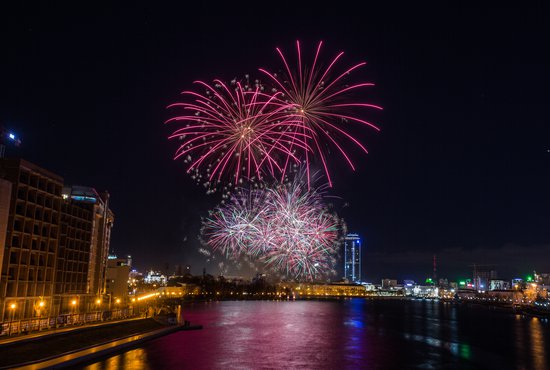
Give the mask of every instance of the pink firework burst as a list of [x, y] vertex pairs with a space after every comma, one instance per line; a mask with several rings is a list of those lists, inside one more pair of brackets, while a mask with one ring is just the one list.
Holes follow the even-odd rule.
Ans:
[[315, 190], [308, 190], [299, 175], [293, 182], [268, 189], [267, 206], [271, 213], [270, 228], [270, 234], [275, 238], [272, 242], [273, 247], [266, 249], [259, 259], [268, 267], [289, 277], [297, 279], [314, 280], [320, 276], [333, 274], [338, 249], [339, 237], [342, 227], [340, 220], [324, 206], [322, 194]]
[[197, 182], [201, 182], [209, 189], [215, 188], [216, 184], [223, 182], [238, 184], [242, 182], [242, 178], [253, 179], [262, 179], [265, 174], [273, 176], [285, 172], [280, 163], [282, 157], [295, 162], [300, 162], [291, 150], [293, 146], [308, 152], [307, 139], [304, 134], [293, 132], [292, 127], [299, 124], [283, 116], [285, 107], [274, 103], [280, 93], [269, 95], [262, 92], [263, 88], [257, 81], [253, 86], [234, 81], [228, 85], [220, 80], [215, 80], [213, 85], [200, 81], [195, 82], [206, 90], [204, 94], [186, 90], [182, 94], [190, 98], [190, 102], [172, 104], [168, 108], [178, 107], [183, 109], [183, 114], [170, 119], [165, 123], [174, 122], [185, 123], [173, 133], [169, 139], [180, 139], [182, 142], [175, 154], [175, 159], [182, 158], [189, 165], [187, 170]]
[[294, 181], [268, 188], [249, 190], [241, 188], [226, 202], [214, 209], [203, 221], [201, 232], [203, 244], [208, 248], [236, 262], [243, 258], [259, 263], [272, 272], [294, 279], [313, 280], [333, 273], [343, 227], [343, 223], [323, 205], [322, 194], [314, 190], [308, 190], [304, 181], [300, 181], [300, 175]]
[[[310, 164], [314, 157], [318, 156], [321, 162], [329, 184], [332, 188], [332, 182], [327, 161], [327, 155], [324, 143], [334, 146], [354, 171], [355, 167], [346, 149], [345, 141], [349, 141], [366, 153], [367, 149], [349, 130], [350, 123], [364, 125], [373, 129], [379, 131], [377, 126], [354, 113], [360, 109], [367, 108], [381, 110], [380, 106], [364, 102], [357, 102], [349, 99], [351, 94], [360, 89], [375, 86], [369, 82], [345, 84], [344, 80], [348, 75], [366, 64], [362, 62], [345, 69], [339, 73], [335, 73], [335, 66], [344, 53], [340, 52], [331, 61], [327, 67], [323, 67], [319, 61], [322, 42], [318, 44], [312, 64], [308, 67], [302, 60], [302, 53], [299, 41], [297, 41], [297, 69], [292, 69], [280, 48], [276, 49], [284, 65], [283, 73], [279, 75], [260, 68], [260, 71], [267, 75], [275, 87], [274, 91], [283, 93], [275, 97], [280, 106], [287, 105], [286, 118], [293, 123], [292, 130], [300, 134], [305, 143], [297, 141], [290, 144], [289, 151], [296, 149], [302, 153], [306, 166], [309, 185]], [[282, 164], [283, 172], [291, 162], [292, 156], [286, 156], [286, 162]], [[304, 146], [312, 150], [304, 150]]]
[[208, 217], [204, 218], [202, 223], [201, 234], [204, 243], [214, 251], [220, 252], [224, 257], [236, 260], [243, 255], [256, 256], [272, 246], [270, 241], [272, 237], [270, 233], [269, 226], [266, 222], [269, 218], [266, 206], [266, 191], [259, 189], [238, 188], [233, 196], [209, 213]]

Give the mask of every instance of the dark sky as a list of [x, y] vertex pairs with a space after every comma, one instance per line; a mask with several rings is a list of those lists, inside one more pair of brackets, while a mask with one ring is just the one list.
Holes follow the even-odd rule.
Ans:
[[517, 7], [446, 7], [442, 2], [422, 7], [420, 1], [406, 7], [367, 4], [352, 6], [339, 1], [329, 6], [288, 3], [266, 3], [269, 9], [234, 4], [220, 7], [214, 2], [191, 5], [182, 0], [177, 6], [152, 1], [123, 5], [101, 5], [95, 2], [21, 2], [0, 8], [0, 123], [18, 132], [24, 142], [17, 154], [65, 177], [66, 183], [87, 185], [110, 191], [116, 219], [112, 245], [117, 254], [132, 254], [138, 269], [190, 263], [194, 273], [200, 273], [204, 264], [197, 252], [200, 217], [220, 199], [208, 195], [185, 174], [183, 163], [171, 161], [177, 144], [166, 139], [173, 128], [162, 124], [172, 114], [164, 108], [179, 99], [179, 93], [197, 79], [230, 78], [256, 72], [261, 66], [279, 66], [274, 47], [290, 50], [297, 38], [312, 48], [320, 39], [326, 43], [326, 57], [344, 49], [346, 65], [366, 59], [368, 66], [353, 77], [377, 83], [368, 99], [384, 106], [384, 112], [374, 117], [383, 131], [366, 135], [369, 156], [356, 156], [358, 171], [339, 169], [332, 193], [350, 205], [339, 209], [350, 229], [364, 236], [364, 274], [371, 280], [387, 277], [419, 279], [431, 274], [432, 254], [438, 254], [439, 274], [453, 278], [469, 274], [469, 263], [493, 263], [504, 278], [536, 269], [550, 271], [550, 97], [549, 12], [537, 1], [531, 8]]

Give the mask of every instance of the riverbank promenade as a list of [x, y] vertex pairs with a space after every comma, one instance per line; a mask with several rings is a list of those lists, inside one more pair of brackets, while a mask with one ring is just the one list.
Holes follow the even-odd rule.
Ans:
[[51, 330], [43, 332], [2, 339], [0, 343], [0, 369], [14, 368], [29, 369], [39, 369], [55, 367], [66, 367], [89, 361], [98, 357], [137, 345], [145, 341], [180, 330], [199, 328], [188, 325], [168, 325], [152, 318], [135, 318], [120, 321], [88, 325], [81, 327], [75, 327]]

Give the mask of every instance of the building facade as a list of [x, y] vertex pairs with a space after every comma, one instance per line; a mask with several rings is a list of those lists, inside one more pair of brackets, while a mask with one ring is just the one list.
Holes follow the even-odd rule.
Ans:
[[81, 186], [64, 187], [63, 193], [63, 197], [66, 203], [71, 206], [71, 210], [78, 215], [71, 218], [81, 229], [76, 231], [88, 238], [87, 279], [86, 293], [100, 295], [105, 291], [105, 279], [112, 227], [114, 223], [114, 215], [108, 206], [109, 196], [108, 192], [98, 193], [94, 188]]
[[[91, 292], [88, 287], [90, 256], [93, 250], [92, 235], [98, 232], [98, 226], [93, 224], [96, 209], [74, 202], [70, 197], [66, 197], [63, 188], [63, 178], [27, 161], [20, 159], [2, 159], [0, 161], [0, 235], [1, 258], [0, 301], [0, 321], [24, 319], [42, 316], [53, 316], [75, 310], [83, 311], [88, 309], [88, 302], [94, 301], [92, 295], [102, 291]], [[69, 302], [78, 301], [78, 307], [69, 307]], [[103, 239], [101, 246], [103, 248], [108, 239]]]
[[0, 273], [2, 268], [5, 248], [6, 243], [8, 222], [10, 208], [11, 194], [11, 182], [0, 178]]
[[129, 293], [129, 277], [131, 266], [131, 259], [119, 258], [114, 255], [110, 255], [107, 260], [106, 283], [106, 293], [109, 297], [111, 305], [127, 301]]
[[320, 283], [295, 283], [287, 282], [277, 284], [277, 292], [288, 292], [296, 297], [302, 297], [329, 296], [333, 297], [338, 296], [366, 296], [366, 287], [363, 285], [339, 283], [326, 284]]
[[357, 234], [347, 234], [345, 238], [344, 245], [344, 277], [350, 282], [361, 282], [361, 268], [362, 264], [361, 259], [362, 258], [361, 251], [361, 240]]
[[40, 311], [51, 310], [55, 284], [55, 272], [59, 243], [59, 230], [61, 207], [61, 192], [63, 179], [56, 175], [24, 160], [0, 159], [0, 172], [3, 178], [11, 183], [11, 196], [6, 234], [0, 283], [1, 317], [4, 322], [9, 316], [14, 319], [34, 317], [37, 307], [47, 307]]

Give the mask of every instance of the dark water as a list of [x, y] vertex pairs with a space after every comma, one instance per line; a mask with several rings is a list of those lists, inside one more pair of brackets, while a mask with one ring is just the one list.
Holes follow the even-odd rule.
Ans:
[[479, 307], [457, 307], [447, 303], [427, 301], [384, 301], [353, 299], [341, 301], [236, 301], [197, 303], [184, 307], [186, 319], [195, 324], [204, 324], [204, 330], [180, 332], [148, 342], [142, 347], [119, 354], [90, 365], [86, 369], [345, 369], [550, 369], [550, 324], [547, 319], [529, 318]]

